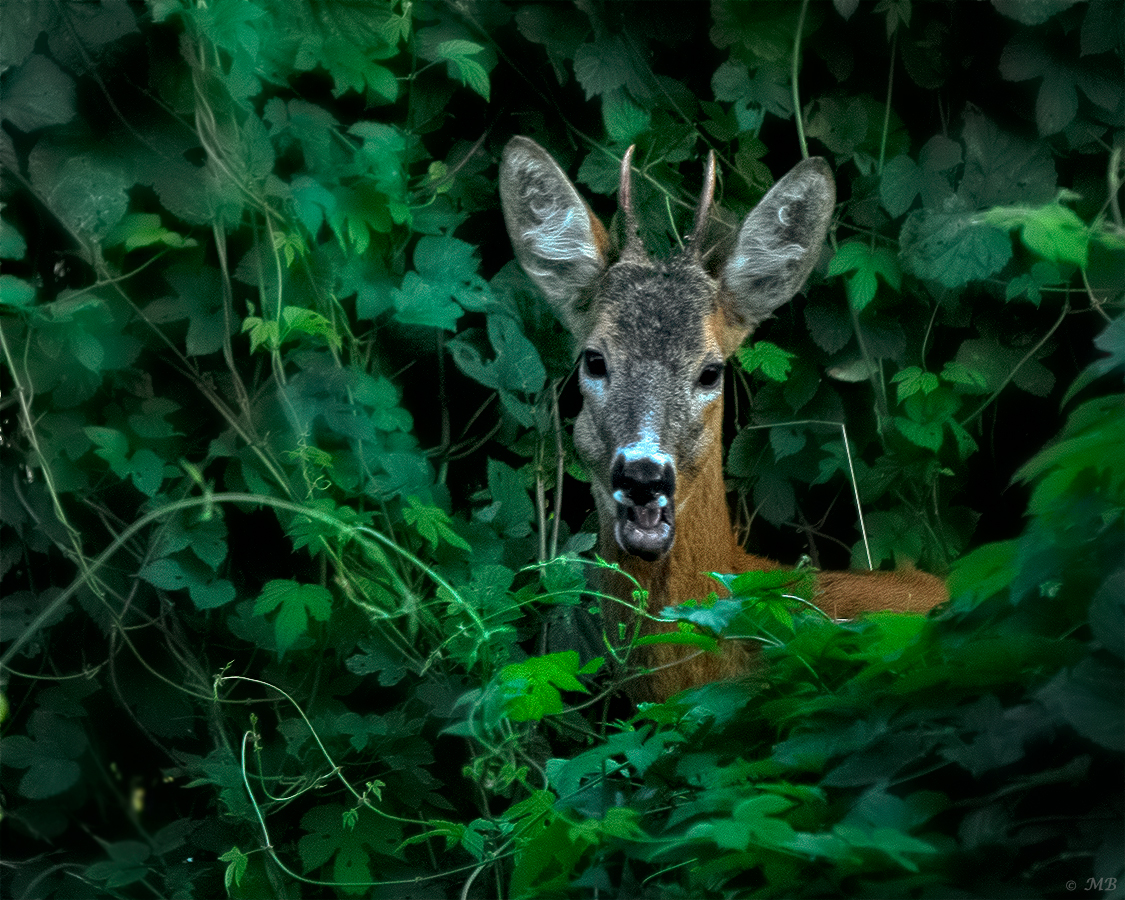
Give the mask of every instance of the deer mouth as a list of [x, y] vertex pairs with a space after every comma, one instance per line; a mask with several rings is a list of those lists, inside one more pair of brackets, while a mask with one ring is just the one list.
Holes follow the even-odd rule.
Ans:
[[616, 507], [614, 530], [616, 542], [623, 551], [647, 561], [654, 561], [669, 553], [674, 539], [674, 500], [676, 483], [675, 468], [671, 458], [663, 454], [630, 455], [623, 451], [618, 451], [611, 470], [611, 488]]
[[644, 504], [636, 504], [628, 501], [618, 502], [615, 526], [615, 537], [619, 546], [627, 553], [648, 561], [655, 561], [669, 552], [674, 539], [674, 511], [671, 498], [661, 495]]

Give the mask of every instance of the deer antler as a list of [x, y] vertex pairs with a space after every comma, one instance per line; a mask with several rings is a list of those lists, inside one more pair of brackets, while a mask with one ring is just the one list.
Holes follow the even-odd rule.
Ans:
[[621, 257], [634, 256], [643, 258], [644, 250], [639, 237], [637, 222], [632, 202], [631, 175], [631, 166], [635, 145], [631, 145], [622, 157], [619, 193], [619, 202], [625, 221], [626, 242]]
[[708, 154], [703, 187], [696, 211], [693, 229], [688, 239], [688, 245], [692, 253], [698, 256], [701, 252], [701, 246], [714, 195], [716, 179], [716, 161], [714, 151], [710, 150]]

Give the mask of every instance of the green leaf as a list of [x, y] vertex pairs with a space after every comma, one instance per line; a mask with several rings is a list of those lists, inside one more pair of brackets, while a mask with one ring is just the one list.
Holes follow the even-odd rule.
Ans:
[[607, 134], [614, 143], [622, 146], [634, 143], [639, 135], [649, 130], [651, 123], [651, 112], [633, 103], [623, 89], [616, 89], [604, 94], [602, 98], [602, 114]]
[[821, 140], [834, 153], [851, 153], [865, 138], [868, 128], [866, 110], [861, 106], [856, 107], [854, 115], [849, 115], [849, 105], [846, 98], [839, 99], [829, 97], [818, 100], [814, 114], [809, 117], [808, 128], [808, 136]]
[[197, 610], [214, 609], [232, 602], [237, 596], [235, 588], [231, 582], [224, 579], [216, 579], [206, 584], [194, 579], [188, 583], [189, 594]]
[[828, 354], [836, 354], [847, 345], [853, 334], [853, 326], [845, 307], [840, 303], [832, 303], [811, 299], [805, 308], [804, 315], [805, 321], [811, 336], [818, 346]]
[[731, 102], [740, 100], [748, 94], [750, 85], [749, 73], [746, 66], [731, 60], [727, 60], [718, 67], [712, 76], [711, 86], [716, 100], [723, 102]]
[[229, 896], [233, 894], [232, 887], [239, 886], [246, 871], [249, 857], [235, 846], [219, 857], [220, 861], [229, 863], [224, 874], [225, 886]]
[[387, 687], [392, 686], [400, 682], [407, 675], [407, 669], [400, 652], [393, 647], [377, 643], [375, 638], [365, 638], [360, 640], [357, 646], [361, 652], [349, 657], [345, 663], [348, 671], [360, 676], [377, 674], [379, 685]]
[[884, 207], [893, 219], [902, 215], [909, 209], [922, 187], [922, 177], [920, 167], [906, 155], [900, 155], [887, 162], [882, 173], [879, 186], [880, 199]]
[[1121, 665], [1111, 665], [1089, 656], [1073, 668], [1060, 672], [1036, 694], [1042, 702], [1083, 736], [1108, 749], [1119, 753], [1125, 749], [1125, 709], [1121, 702]]
[[[7, 221], [0, 218], [0, 259], [21, 260], [26, 255], [27, 247], [25, 239], [18, 229]], [[1, 279], [10, 276], [0, 276]], [[4, 296], [0, 291], [0, 297]]]
[[35, 800], [53, 797], [69, 789], [79, 781], [81, 770], [76, 760], [85, 753], [89, 745], [86, 735], [79, 725], [41, 707], [32, 714], [27, 726], [28, 735], [11, 735], [0, 741], [0, 748], [6, 765], [28, 770], [20, 780], [18, 791], [21, 796]]
[[876, 297], [876, 275], [896, 291], [901, 288], [901, 272], [897, 257], [889, 250], [881, 247], [873, 250], [864, 242], [854, 241], [840, 246], [829, 266], [828, 275], [846, 275], [845, 284], [851, 306], [859, 313]]
[[1091, 602], [1089, 610], [1089, 618], [1091, 629], [1096, 640], [1105, 648], [1119, 658], [1125, 658], [1125, 569], [1119, 569], [1107, 577]]
[[1030, 250], [1049, 262], [1071, 263], [1083, 268], [1087, 265], [1090, 229], [1072, 210], [1056, 202], [1036, 208], [1026, 207], [998, 207], [984, 212], [984, 220], [1005, 231], [1019, 229], [1023, 243]]
[[[672, 632], [660, 632], [639, 637], [632, 642], [635, 647], [658, 645], [686, 646], [709, 652], [719, 652], [719, 642], [714, 636], [693, 631], [674, 631]], [[675, 616], [682, 618], [687, 618], [687, 612], [682, 605], [673, 608]]]
[[113, 246], [124, 244], [126, 250], [130, 251], [141, 247], [159, 244], [174, 248], [196, 247], [198, 242], [162, 227], [160, 215], [155, 214], [139, 213], [126, 215], [106, 233], [103, 243], [107, 246]]
[[625, 86], [632, 66], [626, 51], [618, 37], [611, 35], [603, 35], [594, 43], [584, 43], [577, 49], [573, 60], [575, 76], [585, 91], [587, 100]]
[[1125, 447], [1125, 416], [1121, 416], [1121, 399], [1119, 394], [1084, 402], [1072, 412], [1061, 435], [1016, 472], [1015, 479], [1021, 481], [1036, 481], [1029, 509], [1038, 515], [1045, 515], [1078, 484], [1084, 484], [1083, 476], [1091, 472], [1097, 473], [1108, 487], [1117, 492], [1121, 492], [1125, 474], [1116, 463], [1121, 445]]
[[[1039, 204], [1049, 201], [1056, 194], [1056, 173], [1049, 145], [1014, 135], [1002, 130], [975, 109], [969, 107], [964, 116], [963, 140], [966, 148], [963, 178], [957, 194], [957, 202], [965, 209], [983, 209], [997, 205], [1018, 203]], [[944, 211], [948, 215], [961, 215], [954, 210]]]
[[775, 426], [770, 429], [769, 434], [770, 443], [777, 460], [799, 453], [804, 447], [807, 441], [806, 434], [787, 427]]
[[76, 116], [75, 93], [75, 84], [72, 78], [61, 70], [53, 61], [42, 55], [34, 54], [13, 74], [6, 77], [2, 116], [22, 131], [29, 132], [48, 126], [67, 123]]
[[784, 382], [791, 368], [791, 359], [795, 357], [794, 353], [783, 349], [768, 341], [757, 341], [749, 346], [740, 348], [738, 352], [738, 361], [749, 374], [759, 370], [767, 378], [776, 382]]
[[480, 45], [470, 41], [458, 39], [441, 42], [437, 48], [437, 58], [447, 60], [456, 71], [460, 82], [469, 87], [477, 93], [487, 102], [490, 96], [489, 76], [483, 65], [470, 58], [485, 49]]
[[342, 339], [340, 335], [331, 321], [322, 314], [313, 310], [294, 306], [286, 306], [282, 311], [282, 321], [283, 329], [281, 338], [283, 342], [296, 334], [304, 334], [322, 337], [331, 347], [340, 348]]
[[943, 439], [943, 431], [941, 423], [929, 422], [917, 422], [911, 419], [896, 416], [892, 418], [898, 431], [912, 443], [917, 446], [936, 452], [940, 449]]
[[57, 795], [67, 790], [79, 781], [81, 771], [79, 765], [72, 760], [43, 755], [30, 767], [19, 783], [18, 790], [20, 795], [29, 799], [46, 799]]
[[414, 252], [415, 272], [406, 273], [401, 287], [392, 291], [397, 320], [406, 324], [431, 326], [453, 331], [463, 311], [457, 300], [477, 301], [484, 284], [476, 273], [478, 263], [474, 256], [475, 250], [473, 246], [452, 237], [436, 237], [426, 236], [419, 241]]
[[454, 303], [448, 286], [427, 284], [413, 272], [407, 272], [403, 280], [403, 288], [395, 288], [393, 294], [395, 301], [395, 319], [405, 325], [424, 325], [450, 331], [456, 331], [458, 320], [462, 315], [461, 307]]
[[332, 595], [325, 587], [313, 584], [301, 584], [291, 580], [277, 579], [266, 584], [254, 607], [254, 615], [266, 615], [277, 610], [274, 624], [279, 656], [283, 656], [299, 639], [307, 634], [310, 617], [319, 621], [327, 621], [331, 614]]
[[1042, 289], [1048, 286], [1061, 285], [1066, 281], [1058, 266], [1051, 262], [1040, 261], [1033, 264], [1029, 273], [1018, 275], [1009, 282], [1005, 289], [1005, 300], [1009, 301], [1018, 297], [1026, 295], [1029, 301], [1038, 307], [1042, 298]]
[[74, 156], [67, 159], [55, 174], [49, 186], [45, 188], [45, 200], [54, 213], [74, 231], [101, 241], [123, 217], [129, 204], [127, 190], [130, 184], [118, 163], [87, 156]]
[[372, 869], [373, 857], [401, 857], [398, 847], [402, 841], [402, 829], [398, 822], [376, 816], [371, 810], [361, 807], [355, 826], [349, 829], [342, 827], [344, 808], [336, 803], [313, 808], [302, 817], [301, 825], [308, 833], [299, 840], [297, 846], [305, 871], [310, 871], [332, 861], [332, 868], [326, 875], [348, 893], [363, 894], [368, 892], [372, 883], [378, 880]]
[[[125, 434], [117, 430], [96, 426], [89, 426], [83, 430], [87, 437], [96, 445], [95, 454], [108, 462], [112, 471], [121, 479], [130, 478], [138, 490], [150, 497], [155, 496], [165, 478], [179, 473], [175, 467], [168, 465], [152, 450], [142, 447], [135, 452], [132, 457], [128, 456], [129, 442]], [[100, 344], [97, 348], [100, 354]]]
[[615, 192], [619, 186], [620, 176], [620, 160], [600, 148], [596, 148], [587, 154], [578, 170], [577, 177], [578, 182], [586, 185], [594, 192], [607, 195]]
[[92, 879], [105, 882], [108, 889], [118, 888], [140, 881], [150, 875], [149, 867], [143, 864], [149, 859], [152, 853], [151, 849], [147, 844], [136, 841], [122, 841], [105, 845], [110, 860], [93, 864], [87, 869], [85, 874]]
[[98, 426], [89, 426], [84, 429], [86, 435], [97, 447], [95, 454], [108, 462], [112, 471], [121, 478], [125, 478], [128, 473], [127, 453], [129, 448], [129, 443], [125, 434], [117, 430]]
[[938, 376], [924, 371], [918, 367], [911, 367], [900, 371], [893, 376], [892, 382], [898, 384], [898, 398], [900, 402], [908, 397], [920, 392], [927, 395], [939, 387]]
[[789, 479], [775, 472], [766, 472], [760, 476], [755, 484], [753, 495], [755, 506], [767, 520], [776, 525], [790, 521], [796, 513], [796, 496]]
[[280, 346], [281, 340], [281, 330], [279, 324], [273, 320], [264, 320], [260, 317], [250, 316], [243, 320], [241, 331], [250, 334], [250, 349], [251, 355], [263, 346], [270, 352], [277, 350]]
[[906, 270], [922, 279], [936, 281], [947, 287], [959, 288], [973, 281], [987, 278], [1000, 270], [1012, 257], [1011, 242], [1007, 235], [984, 222], [980, 216], [969, 213], [953, 213], [918, 210], [909, 215], [900, 235], [902, 261]]
[[439, 542], [443, 542], [467, 551], [471, 551], [470, 545], [450, 527], [450, 518], [443, 510], [435, 506], [425, 504], [416, 497], [410, 495], [406, 499], [408, 506], [403, 511], [404, 520], [424, 538], [429, 541], [433, 549], [437, 549]]
[[7, 70], [23, 63], [33, 51], [38, 37], [43, 31], [56, 27], [58, 23], [58, 12], [56, 8], [34, 3], [23, 3], [19, 4], [9, 4], [4, 16], [4, 32], [0, 39], [0, 69]]
[[938, 852], [934, 846], [895, 829], [883, 827], [867, 828], [845, 823], [833, 827], [833, 833], [853, 847], [885, 855], [902, 867], [911, 872], [919, 872], [919, 867], [910, 856], [934, 854]]
[[141, 403], [141, 413], [131, 414], [128, 418], [129, 425], [138, 436], [144, 439], [159, 439], [177, 436], [182, 434], [175, 426], [166, 421], [165, 417], [180, 410], [181, 406], [174, 401], [163, 397], [154, 397]]
[[1059, 66], [1053, 66], [1045, 72], [1036, 101], [1036, 120], [1040, 135], [1053, 135], [1063, 130], [1073, 121], [1078, 110], [1078, 97], [1073, 73]]
[[509, 664], [502, 669], [499, 675], [506, 698], [506, 713], [509, 719], [516, 722], [541, 720], [544, 716], [562, 713], [563, 705], [560, 690], [588, 692], [577, 677], [581, 664], [577, 651], [571, 650], [529, 658], [525, 662]]
[[644, 834], [638, 811], [624, 807], [612, 807], [605, 811], [604, 817], [599, 819], [587, 819], [580, 822], [572, 831], [574, 837], [595, 844], [604, 839], [627, 841], [641, 839]]
[[505, 536], [511, 538], [523, 537], [531, 533], [531, 522], [535, 515], [535, 510], [519, 472], [499, 460], [489, 459], [487, 468], [489, 492], [494, 503], [481, 518], [492, 523]]
[[171, 558], [164, 558], [148, 562], [137, 575], [160, 589], [171, 590], [181, 589], [188, 586], [192, 581], [179, 562]]
[[3, 274], [0, 278], [0, 305], [4, 305], [19, 308], [31, 305], [35, 299], [36, 292], [33, 286], [22, 280], [11, 275]]
[[947, 360], [939, 377], [946, 382], [971, 389], [971, 393], [985, 393], [989, 390], [988, 380], [979, 372], [961, 362]]

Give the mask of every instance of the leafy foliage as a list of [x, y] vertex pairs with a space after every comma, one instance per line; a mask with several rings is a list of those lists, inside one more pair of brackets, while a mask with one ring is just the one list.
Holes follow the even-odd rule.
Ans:
[[[0, 655], [5, 896], [826, 896], [1068, 896], [1069, 887], [1122, 896], [1125, 629], [1125, 392], [1122, 10], [1117, 2], [585, 4], [102, 0], [5, 5], [0, 47], [1, 260]], [[659, 637], [706, 653], [735, 638], [763, 648], [760, 671], [633, 711], [615, 693], [636, 671], [604, 641], [590, 588], [590, 505], [565, 427], [575, 408], [568, 343], [512, 260], [495, 198], [499, 149], [516, 132], [548, 145], [609, 219], [622, 153], [635, 143], [637, 217], [654, 252], [677, 247], [690, 223], [707, 149], [720, 157], [720, 231], [731, 229], [807, 145], [837, 172], [839, 200], [828, 247], [806, 291], [742, 347], [728, 385], [729, 478], [754, 541], [781, 558], [828, 566], [916, 564], [949, 574], [952, 603], [929, 618], [888, 614], [834, 623], [815, 607], [809, 563], [781, 573], [714, 574], [723, 592], [665, 611], [679, 630]]]

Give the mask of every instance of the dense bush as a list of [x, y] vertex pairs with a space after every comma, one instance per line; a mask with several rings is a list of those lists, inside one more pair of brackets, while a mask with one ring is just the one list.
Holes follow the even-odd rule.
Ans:
[[[534, 3], [302, 0], [7, 3], [0, 42], [3, 188], [0, 443], [3, 893], [11, 897], [438, 896], [1123, 896], [1125, 566], [1125, 292], [1123, 7], [1113, 0], [974, 3]], [[708, 148], [720, 158], [720, 198], [731, 226], [806, 149], [833, 163], [840, 197], [826, 253], [806, 292], [757, 333], [727, 385], [730, 488], [754, 547], [827, 567], [916, 565], [950, 575], [952, 602], [928, 618], [885, 614], [843, 624], [787, 607], [775, 577], [724, 578], [734, 597], [675, 610], [700, 645], [753, 628], [772, 665], [751, 684], [715, 684], [636, 712], [620, 701], [590, 605], [592, 506], [565, 430], [576, 405], [568, 344], [513, 262], [497, 205], [497, 159], [511, 134], [529, 134], [551, 150], [609, 220], [622, 152], [636, 143], [636, 200], [650, 250], [673, 249], [689, 223]]]

